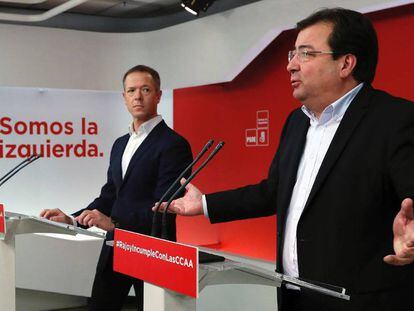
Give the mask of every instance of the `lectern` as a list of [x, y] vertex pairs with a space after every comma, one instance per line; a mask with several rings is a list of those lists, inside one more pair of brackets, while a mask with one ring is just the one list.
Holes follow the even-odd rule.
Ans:
[[[219, 262], [199, 263], [199, 292], [208, 286], [230, 284], [241, 284], [262, 285], [275, 287], [279, 287], [284, 283], [288, 283], [314, 290], [316, 294], [325, 294], [342, 299], [349, 300], [350, 298], [346, 293], [345, 289], [341, 288], [334, 290], [320, 286], [265, 269], [249, 263], [237, 261], [231, 255], [232, 259], [227, 258], [229, 255], [225, 253], [214, 251], [214, 254], [226, 257], [225, 261]], [[144, 311], [197, 311], [196, 299], [170, 290], [153, 285], [149, 283], [144, 283]], [[211, 252], [211, 250], [204, 248], [199, 248], [200, 251]]]
[[0, 310], [11, 311], [16, 309], [15, 278], [15, 237], [17, 234], [38, 233], [56, 233], [73, 235], [82, 234], [97, 237], [104, 238], [104, 235], [70, 225], [58, 223], [41, 218], [10, 212], [5, 212], [5, 217], [6, 231], [3, 239], [0, 240]]
[[[244, 262], [238, 261], [233, 258], [229, 259], [227, 254], [163, 240], [124, 230], [115, 229], [115, 240], [106, 243], [114, 246], [114, 270], [140, 279], [146, 282], [144, 286], [144, 311], [195, 311], [198, 294], [206, 286], [222, 284], [255, 284], [280, 287], [282, 283], [287, 283], [312, 290], [317, 294], [325, 294], [341, 299], [351, 299], [346, 293], [345, 289], [329, 285], [321, 286], [296, 278], [291, 277]], [[200, 251], [220, 255], [219, 262], [199, 263]]]

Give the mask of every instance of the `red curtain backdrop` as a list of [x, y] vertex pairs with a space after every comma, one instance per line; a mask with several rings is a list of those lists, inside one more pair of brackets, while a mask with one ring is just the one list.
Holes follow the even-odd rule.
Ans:
[[[193, 183], [205, 193], [232, 188], [255, 183], [266, 177], [269, 166], [278, 145], [279, 137], [284, 122], [289, 113], [301, 104], [293, 99], [287, 71], [287, 53], [294, 45], [295, 31], [286, 31], [277, 38], [242, 72], [232, 82], [174, 90], [174, 128], [188, 139], [196, 155], [210, 138], [225, 141], [226, 145], [209, 166], [197, 176]], [[380, 48], [379, 63], [374, 87], [380, 88], [396, 95], [414, 100], [414, 85], [412, 79], [414, 68], [414, 43], [412, 39], [414, 26], [414, 5], [406, 6], [370, 14], [378, 33]], [[178, 238], [180, 242], [207, 246], [242, 255], [272, 261], [276, 260], [276, 216], [245, 220], [213, 225], [203, 216], [188, 218], [178, 217]], [[257, 125], [257, 111], [268, 111], [269, 115], [268, 135], [268, 146], [246, 146], [246, 129], [255, 129]]]

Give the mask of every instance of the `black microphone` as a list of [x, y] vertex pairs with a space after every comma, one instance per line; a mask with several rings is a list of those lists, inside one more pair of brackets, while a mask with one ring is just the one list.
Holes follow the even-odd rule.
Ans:
[[196, 157], [184, 170], [170, 186], [160, 199], [156, 205], [155, 210], [153, 216], [152, 223], [151, 236], [155, 237], [158, 236], [158, 231], [157, 213], [159, 209], [160, 205], [164, 200], [171, 192], [180, 182], [180, 181], [185, 175], [190, 170], [210, 148], [214, 142], [214, 140], [210, 139]]
[[17, 169], [21, 166], [27, 162], [32, 160], [35, 156], [36, 155], [32, 155], [32, 156], [25, 158], [24, 160], [14, 167], [8, 172], [6, 174], [0, 178], [0, 182], [4, 179], [6, 178]]
[[204, 162], [186, 179], [185, 183], [181, 185], [181, 186], [170, 198], [167, 202], [162, 216], [162, 233], [161, 238], [166, 239], [168, 238], [167, 229], [167, 211], [171, 203], [187, 185], [211, 160], [220, 150], [224, 145], [224, 141], [220, 141]]
[[32, 155], [24, 160], [16, 166], [6, 174], [2, 177], [0, 179], [0, 187], [16, 174], [25, 167], [35, 161], [41, 157], [41, 155]]

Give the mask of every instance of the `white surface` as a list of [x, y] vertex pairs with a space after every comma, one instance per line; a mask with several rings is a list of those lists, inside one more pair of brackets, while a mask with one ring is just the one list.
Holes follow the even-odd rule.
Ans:
[[[71, 294], [75, 293], [79, 296], [79, 287], [77, 283], [69, 283], [77, 288], [74, 292], [67, 283], [62, 289], [58, 286], [63, 283], [61, 277], [65, 277], [63, 268], [76, 271], [76, 264], [73, 256], [69, 256], [64, 252], [55, 253], [59, 247], [68, 247], [71, 252], [71, 245], [60, 242], [61, 239], [47, 237], [43, 235], [27, 234], [21, 234], [23, 233], [36, 231], [41, 232], [78, 232], [79, 228], [63, 228], [61, 225], [51, 226], [50, 222], [31, 218], [23, 215], [6, 213], [7, 223], [7, 232], [6, 239], [0, 241], [0, 310], [16, 310], [16, 287], [21, 287], [52, 292], [59, 292], [59, 290], [66, 294]], [[90, 267], [82, 262], [82, 268], [84, 269], [81, 273], [92, 286], [91, 277]], [[90, 241], [97, 242], [100, 249], [103, 238], [90, 237]], [[68, 298], [64, 304], [60, 303], [60, 307], [72, 304], [73, 300]], [[90, 288], [86, 288], [82, 296], [89, 296], [90, 292]], [[41, 241], [32, 237], [40, 237], [47, 243], [42, 245]], [[28, 309], [20, 305], [18, 310], [35, 310], [32, 308]], [[86, 259], [90, 258], [89, 248], [84, 257]], [[72, 247], [72, 255], [77, 255], [76, 250]], [[25, 241], [24, 237], [28, 237], [27, 243], [20, 243], [20, 241]], [[59, 263], [67, 266], [66, 267], [59, 267]], [[96, 251], [91, 250], [94, 258]], [[54, 277], [59, 279], [54, 282]], [[96, 258], [93, 259], [96, 266]], [[54, 242], [59, 244], [54, 246]], [[72, 244], [77, 242], [70, 241]], [[72, 281], [67, 279], [68, 282]]]
[[[233, 310], [246, 311], [250, 310], [271, 311], [277, 310], [276, 288], [274, 286], [255, 284], [225, 284], [219, 285], [208, 286], [203, 289], [197, 302], [197, 311]], [[223, 255], [227, 258], [238, 262], [253, 265], [265, 270], [272, 272], [275, 270], [275, 263], [273, 262], [261, 260], [245, 257], [223, 252], [214, 251], [210, 249], [207, 251], [218, 255]]]
[[86, 240], [76, 241], [64, 239], [59, 239], [37, 234], [26, 234], [16, 236], [16, 285], [18, 288], [35, 290], [79, 296], [89, 297], [90, 295], [97, 262], [103, 240], [92, 238]]
[[[250, 273], [244, 273], [231, 267], [225, 262], [220, 262], [200, 266], [199, 274], [200, 280], [200, 291], [199, 298], [196, 299], [175, 293], [144, 282], [144, 311], [186, 311], [235, 310], [241, 311], [248, 310], [259, 310], [264, 311], [277, 310], [275, 283], [267, 278], [263, 278]], [[221, 252], [207, 250], [203, 248], [203, 250], [214, 253], [244, 264], [252, 265], [272, 274], [274, 270], [274, 263], [242, 257]]]
[[144, 311], [195, 311], [197, 306], [196, 299], [182, 295], [177, 294], [171, 291], [164, 290], [164, 289], [153, 285], [148, 283], [144, 283]]
[[231, 311], [235, 310], [240, 311], [250, 311], [254, 310], [259, 311], [277, 311], [276, 290], [274, 287], [259, 285], [236, 285], [227, 285], [207, 286], [202, 292], [197, 302], [197, 311], [210, 311], [225, 310]]
[[0, 310], [15, 310], [15, 260], [14, 237], [9, 234], [5, 240], [0, 240]]

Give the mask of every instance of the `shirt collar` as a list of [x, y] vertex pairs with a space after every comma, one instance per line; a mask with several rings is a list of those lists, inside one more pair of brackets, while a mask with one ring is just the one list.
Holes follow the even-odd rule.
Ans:
[[347, 93], [325, 108], [321, 115], [320, 115], [319, 119], [315, 116], [313, 112], [303, 105], [301, 108], [304, 113], [311, 119], [311, 123], [315, 123], [320, 125], [325, 124], [329, 121], [333, 120], [340, 121], [348, 108], [350, 104], [357, 94], [361, 89], [363, 87], [363, 83], [361, 83], [355, 87]]
[[129, 134], [130, 136], [135, 135], [139, 135], [143, 133], [148, 134], [160, 123], [163, 119], [161, 115], [157, 115], [151, 119], [141, 124], [141, 125], [139, 128], [138, 132], [136, 132], [134, 131], [133, 122], [129, 125]]

